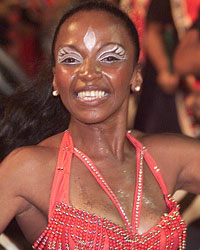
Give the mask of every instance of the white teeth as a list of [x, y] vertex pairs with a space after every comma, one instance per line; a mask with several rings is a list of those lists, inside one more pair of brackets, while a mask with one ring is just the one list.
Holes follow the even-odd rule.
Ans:
[[78, 98], [80, 98], [86, 100], [94, 100], [98, 98], [102, 98], [108, 95], [108, 94], [104, 92], [106, 91], [101, 91], [95, 90], [97, 91], [83, 91], [78, 93]]
[[91, 91], [91, 96], [95, 96], [96, 95], [95, 91]]
[[98, 92], [98, 97], [101, 98], [101, 91]]

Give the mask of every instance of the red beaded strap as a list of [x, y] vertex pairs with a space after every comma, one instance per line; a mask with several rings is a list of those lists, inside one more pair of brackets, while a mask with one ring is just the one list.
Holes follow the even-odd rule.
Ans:
[[138, 232], [140, 219], [141, 208], [142, 204], [143, 186], [143, 156], [144, 152], [137, 147], [136, 149], [137, 165], [137, 170], [136, 177], [137, 175], [135, 189], [135, 194], [133, 206], [132, 217], [132, 224], [133, 232], [136, 233]]
[[169, 209], [170, 208], [171, 210], [171, 202], [168, 198], [169, 193], [166, 186], [165, 182], [161, 174], [160, 169], [157, 165], [157, 164], [150, 154], [148, 152], [146, 148], [137, 140], [133, 137], [132, 137], [130, 133], [128, 133], [127, 136], [132, 143], [136, 148], [139, 148], [144, 151], [144, 160], [146, 161], [147, 165], [156, 179], [161, 189], [165, 199], [165, 201]]

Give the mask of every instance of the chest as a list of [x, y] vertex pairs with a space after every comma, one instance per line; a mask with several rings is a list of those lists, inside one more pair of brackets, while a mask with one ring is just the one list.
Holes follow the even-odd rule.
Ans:
[[[50, 235], [49, 239], [43, 241], [43, 233], [35, 244], [36, 250], [39, 243], [50, 246], [53, 238], [58, 245], [67, 246], [71, 249], [77, 248], [82, 249], [87, 246], [93, 249], [95, 246], [102, 249], [106, 249], [115, 247], [119, 249], [146, 249], [156, 244], [157, 249], [164, 249], [166, 246], [173, 245], [173, 249], [177, 249], [179, 243], [176, 239], [181, 239], [180, 243], [181, 245], [183, 236], [181, 227], [175, 227], [174, 222], [179, 223], [176, 225], [181, 225], [181, 219], [176, 210], [176, 218], [171, 215], [165, 217], [167, 218], [161, 221], [160, 217], [166, 211], [160, 188], [146, 165], [144, 167], [142, 182], [142, 190], [140, 212], [141, 218], [139, 226], [139, 233], [149, 231], [145, 234], [134, 234], [127, 232], [125, 225], [113, 203], [109, 198], [107, 192], [91, 173], [84, 165], [73, 159], [70, 175], [69, 189], [68, 191], [69, 205], [62, 202], [58, 203], [54, 212], [50, 223], [44, 235]], [[137, 204], [138, 198], [137, 186], [138, 182], [138, 177], [134, 170], [136, 168], [130, 167], [128, 163], [125, 168], [126, 172], [121, 171], [123, 166], [119, 169], [115, 162], [115, 170], [109, 171], [109, 162], [104, 161], [107, 165], [106, 173], [104, 173], [104, 181], [109, 184], [127, 215], [128, 219], [131, 220], [133, 204]], [[168, 234], [170, 229], [173, 234]], [[59, 237], [60, 233], [64, 236]], [[100, 167], [103, 173], [104, 169]]]
[[[136, 159], [131, 159], [124, 164], [119, 163], [104, 159], [102, 166], [100, 162], [95, 163], [97, 170], [101, 177], [99, 178], [91, 173], [85, 165], [77, 159], [75, 157], [72, 162], [72, 167], [70, 175], [69, 190], [69, 199], [70, 205], [101, 217], [109, 219], [116, 224], [126, 228], [126, 223], [120, 214], [120, 208], [122, 213], [124, 212], [130, 223], [135, 221], [134, 209], [139, 211], [138, 230], [142, 233], [146, 232], [158, 222], [159, 222], [161, 217], [167, 210], [161, 189], [158, 183], [144, 160], [142, 175], [137, 172]], [[120, 207], [116, 206], [116, 202], [120, 204]], [[139, 200], [140, 204], [136, 206]], [[114, 194], [113, 196], [109, 193]]]
[[[64, 198], [75, 208], [86, 211], [90, 214], [94, 214], [102, 218], [105, 218], [126, 229], [126, 224], [120, 213], [119, 209], [116, 208], [115, 203], [109, 196], [108, 193], [113, 192], [130, 223], [135, 220], [135, 214], [133, 217], [133, 210], [134, 206], [138, 201], [138, 191], [140, 195], [140, 207], [138, 207], [139, 211], [138, 229], [140, 233], [144, 233], [159, 222], [162, 215], [167, 211], [162, 192], [158, 183], [144, 160], [142, 163], [143, 169], [142, 176], [138, 176], [137, 169], [137, 162], [136, 157], [128, 157], [124, 163], [109, 159], [97, 160], [92, 163], [97, 169], [98, 173], [102, 176], [103, 180], [99, 178], [81, 161], [76, 157], [72, 157], [72, 161], [70, 167], [63, 175], [64, 186], [60, 187], [56, 187], [56, 189], [60, 189], [59, 193], [65, 193]], [[26, 213], [22, 220], [25, 227], [31, 224], [33, 229], [36, 234], [33, 238], [36, 238], [38, 233], [47, 225], [48, 219], [50, 196], [52, 192], [52, 185], [55, 173], [55, 171], [51, 171], [44, 177], [49, 180], [46, 182], [41, 180], [38, 184], [38, 189], [39, 191], [34, 200], [34, 208], [27, 212]], [[40, 223], [31, 220], [30, 218], [35, 218], [40, 217]], [[106, 192], [109, 191], [105, 188], [104, 181], [112, 191]], [[141, 190], [135, 190], [138, 185], [141, 185]], [[51, 169], [56, 168], [53, 165]], [[66, 178], [66, 172], [69, 174]], [[29, 221], [25, 219], [24, 218], [29, 218]], [[142, 182], [139, 181], [142, 177]], [[31, 211], [31, 216], [28, 215]]]

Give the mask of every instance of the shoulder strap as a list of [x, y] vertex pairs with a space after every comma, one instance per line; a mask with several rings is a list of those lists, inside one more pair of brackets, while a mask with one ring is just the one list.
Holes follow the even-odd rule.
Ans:
[[69, 141], [70, 139], [67, 131], [66, 130], [63, 136], [62, 141], [60, 146], [58, 158], [53, 182], [51, 192], [49, 207], [49, 215], [48, 217], [50, 221], [50, 219], [54, 210], [56, 203], [61, 201], [65, 202], [69, 205], [68, 193], [69, 195], [69, 182], [70, 170], [72, 155], [71, 150], [64, 150], [69, 147], [66, 145], [71, 145], [72, 141], [71, 144]]
[[139, 149], [144, 151], [144, 156], [143, 154], [144, 159], [146, 162], [149, 168], [156, 179], [158, 183], [159, 184], [163, 194], [165, 198], [165, 200], [167, 204], [167, 206], [170, 206], [171, 203], [169, 202], [168, 195], [169, 194], [164, 180], [161, 174], [161, 172], [155, 161], [152, 157], [148, 152], [146, 148], [136, 139], [129, 134], [127, 135], [129, 139], [136, 148], [140, 148]]
[[136, 179], [135, 190], [135, 194], [133, 202], [132, 217], [132, 228], [134, 233], [138, 233], [139, 226], [140, 222], [140, 217], [142, 205], [143, 187], [143, 157], [144, 151], [139, 148], [140, 147], [136, 147], [136, 156], [137, 160], [136, 171]]

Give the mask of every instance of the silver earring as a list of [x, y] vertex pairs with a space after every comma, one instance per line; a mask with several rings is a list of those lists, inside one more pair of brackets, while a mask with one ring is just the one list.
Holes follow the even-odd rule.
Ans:
[[59, 95], [58, 90], [54, 90], [52, 93], [53, 96], [58, 96]]

